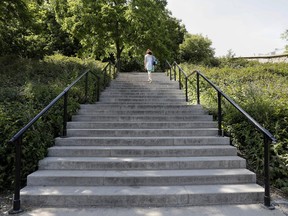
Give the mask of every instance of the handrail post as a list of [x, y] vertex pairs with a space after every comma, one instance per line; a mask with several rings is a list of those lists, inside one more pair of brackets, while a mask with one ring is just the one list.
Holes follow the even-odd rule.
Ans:
[[117, 59], [117, 73], [120, 73], [121, 67], [121, 60], [119, 59]]
[[101, 77], [97, 76], [97, 84], [98, 82], [97, 87], [97, 89], [96, 98], [97, 96], [96, 101], [98, 102], [100, 98], [100, 78]]
[[179, 88], [181, 91], [181, 72], [180, 68], [178, 68], [179, 76]]
[[222, 136], [222, 113], [221, 100], [222, 102], [221, 98], [222, 98], [221, 92], [217, 91], [218, 93], [218, 135], [221, 136]]
[[87, 103], [88, 93], [88, 73], [86, 73], [85, 78], [85, 103]]
[[94, 98], [96, 103], [97, 100], [97, 75], [96, 77], [93, 84], [94, 84], [93, 88], [94, 86], [93, 92], [93, 96], [92, 97], [94, 101]]
[[199, 78], [199, 74], [197, 71], [197, 104], [200, 104], [200, 91]]
[[270, 147], [271, 141], [272, 140], [268, 139], [267, 135], [264, 134], [264, 180], [265, 188], [264, 201], [264, 205], [270, 209], [274, 209], [274, 206], [271, 205], [270, 190], [270, 173], [269, 169], [270, 159]]
[[64, 95], [63, 111], [63, 129], [62, 136], [65, 137], [67, 136], [67, 125], [68, 117], [67, 112], [68, 96], [68, 90]]
[[107, 85], [106, 80], [106, 76], [107, 68], [105, 67], [103, 75], [104, 77], [104, 88], [106, 88], [106, 83]]
[[185, 77], [185, 82], [186, 96], [186, 102], [188, 102], [188, 77]]
[[111, 66], [109, 62], [107, 75], [108, 77], [108, 81], [107, 86], [109, 86], [111, 81]]
[[174, 81], [176, 81], [176, 65], [175, 64], [173, 69], [174, 71]]
[[[112, 66], [110, 60], [109, 63], [109, 68], [110, 80], [112, 76]], [[114, 78], [114, 75], [113, 76]]]
[[172, 79], [172, 67], [170, 67], [170, 82]]
[[23, 211], [21, 208], [20, 192], [21, 184], [21, 157], [22, 139], [22, 135], [14, 142], [15, 146], [15, 176], [13, 202], [13, 207], [9, 212], [9, 214], [17, 214], [23, 212]]

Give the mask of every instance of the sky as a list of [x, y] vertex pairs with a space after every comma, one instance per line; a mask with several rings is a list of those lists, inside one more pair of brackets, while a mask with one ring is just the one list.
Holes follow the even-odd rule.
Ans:
[[168, 4], [167, 8], [172, 12], [172, 16], [182, 21], [189, 33], [194, 34], [201, 34], [205, 37], [208, 37], [212, 42], [212, 46], [215, 50], [215, 55], [219, 57], [227, 55], [229, 49], [237, 56], [254, 56], [270, 54], [275, 51], [279, 54], [284, 52], [285, 45], [287, 45], [288, 41], [281, 38], [281, 34], [285, 32], [288, 28], [288, 0], [167, 0]]

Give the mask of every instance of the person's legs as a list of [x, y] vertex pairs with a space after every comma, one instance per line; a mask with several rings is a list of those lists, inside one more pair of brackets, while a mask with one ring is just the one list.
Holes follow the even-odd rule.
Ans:
[[152, 82], [151, 73], [151, 71], [148, 71], [148, 81], [151, 82]]

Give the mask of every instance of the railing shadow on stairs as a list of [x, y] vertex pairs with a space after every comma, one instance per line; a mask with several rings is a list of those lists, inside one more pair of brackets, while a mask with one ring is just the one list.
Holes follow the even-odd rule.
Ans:
[[[269, 169], [270, 159], [270, 148], [271, 144], [275, 144], [277, 140], [268, 130], [263, 127], [245, 111], [234, 101], [210, 80], [198, 70], [195, 70], [188, 75], [175, 61], [171, 64], [166, 60], [166, 71], [165, 71], [170, 78], [170, 80], [174, 79], [175, 82], [178, 76], [179, 85], [179, 89], [183, 88], [182, 80], [183, 80], [182, 76], [184, 76], [185, 84], [184, 89], [185, 87], [186, 102], [190, 101], [189, 100], [188, 95], [188, 80], [192, 75], [196, 75], [197, 104], [201, 105], [200, 104], [200, 76], [213, 88], [214, 88], [217, 93], [218, 101], [217, 99], [218, 109], [218, 135], [223, 137], [222, 124], [222, 97], [226, 99], [233, 107], [246, 117], [245, 118], [255, 127], [256, 131], [257, 130], [263, 134], [264, 156], [264, 186], [265, 190], [264, 199], [264, 205], [271, 210], [276, 208], [271, 204], [270, 189], [270, 173]], [[178, 68], [178, 74], [176, 73]]]
[[15, 168], [14, 191], [12, 207], [8, 214], [17, 214], [23, 212], [21, 208], [20, 190], [21, 188], [21, 155], [22, 151], [21, 149], [23, 137], [26, 131], [41, 117], [55, 105], [59, 100], [63, 98], [63, 129], [62, 134], [64, 138], [67, 134], [67, 127], [68, 115], [67, 110], [68, 102], [68, 94], [71, 88], [77, 84], [85, 76], [85, 96], [84, 100], [85, 104], [87, 101], [89, 86], [88, 77], [90, 73], [93, 77], [94, 81], [93, 93], [94, 100], [99, 101], [100, 96], [101, 86], [104, 89], [109, 86], [110, 80], [115, 79], [119, 71], [118, 63], [116, 61], [115, 65], [110, 62], [103, 69], [99, 75], [90, 70], [85, 71], [73, 82], [66, 88], [54, 99], [25, 126], [21, 129], [9, 140], [9, 144], [15, 144]]

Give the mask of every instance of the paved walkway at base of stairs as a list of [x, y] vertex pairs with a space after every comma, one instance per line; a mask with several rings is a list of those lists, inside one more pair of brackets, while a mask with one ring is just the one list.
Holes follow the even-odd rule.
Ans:
[[87, 208], [83, 209], [63, 208], [39, 208], [24, 212], [21, 216], [287, 216], [287, 209], [283, 209], [283, 206], [277, 206], [275, 210], [269, 210], [260, 204], [253, 204], [251, 205], [241, 205], [213, 206], [179, 207], [171, 208], [173, 207], [165, 208]]

